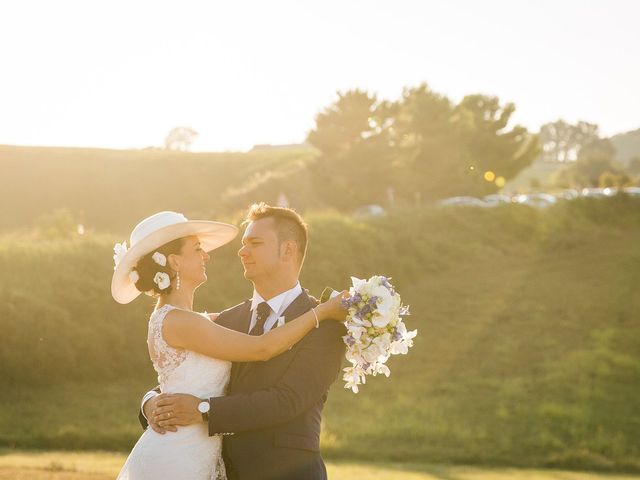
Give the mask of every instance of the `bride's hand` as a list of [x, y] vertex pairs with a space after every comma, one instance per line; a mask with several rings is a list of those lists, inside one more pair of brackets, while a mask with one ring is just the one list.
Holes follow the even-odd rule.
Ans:
[[319, 320], [332, 320], [344, 322], [346, 318], [347, 310], [343, 305], [342, 300], [350, 297], [348, 291], [344, 290], [327, 301], [316, 306], [315, 310]]

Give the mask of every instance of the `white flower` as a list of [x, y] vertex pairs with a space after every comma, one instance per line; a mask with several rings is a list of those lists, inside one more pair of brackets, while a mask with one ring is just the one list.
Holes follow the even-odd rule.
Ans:
[[153, 280], [158, 286], [160, 290], [164, 290], [170, 286], [170, 278], [168, 274], [163, 272], [157, 272]]
[[408, 354], [408, 348], [413, 347], [413, 339], [417, 334], [417, 330], [407, 331], [405, 324], [400, 320], [396, 326], [400, 338], [392, 343], [390, 349], [390, 354]]
[[127, 251], [127, 246], [126, 241], [121, 243], [116, 243], [114, 246], [114, 253], [113, 257], [114, 261], [114, 271], [126, 253]]
[[389, 323], [391, 320], [390, 316], [385, 312], [380, 312], [376, 311], [372, 319], [372, 323], [375, 327], [380, 328], [386, 327]]
[[132, 270], [129, 274], [129, 280], [134, 284], [138, 282], [140, 277], [139, 276], [138, 272], [136, 270]]
[[390, 370], [385, 364], [381, 363], [376, 365], [376, 369], [374, 370], [373, 375], [375, 376], [378, 374], [383, 374], [387, 377], [391, 376], [390, 375]]
[[352, 277], [351, 295], [357, 298], [349, 305], [345, 322], [348, 334], [342, 338], [347, 347], [346, 358], [352, 366], [344, 369], [345, 388], [351, 389], [354, 393], [358, 393], [360, 385], [366, 383], [366, 376], [381, 374], [388, 377], [391, 373], [386, 363], [392, 354], [406, 354], [413, 343], [413, 339], [417, 334], [416, 330], [408, 332], [401, 317], [408, 314], [408, 307], [403, 307], [400, 295], [394, 290], [387, 277], [375, 276], [365, 280]]
[[161, 266], [166, 266], [166, 262], [167, 260], [165, 256], [161, 253], [156, 251], [152, 256], [152, 258], [154, 262]]
[[366, 333], [366, 328], [356, 325], [349, 325], [348, 330], [348, 331], [353, 338], [357, 340], [362, 336], [362, 334]]

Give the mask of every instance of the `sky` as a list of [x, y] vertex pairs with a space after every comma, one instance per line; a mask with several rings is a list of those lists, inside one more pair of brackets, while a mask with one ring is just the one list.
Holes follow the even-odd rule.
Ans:
[[314, 116], [336, 100], [336, 92], [359, 87], [389, 101], [400, 97], [403, 89], [426, 82], [432, 89], [457, 101], [472, 93], [490, 94], [517, 106], [512, 120], [536, 132], [541, 124], [561, 118], [571, 122], [582, 120], [597, 123], [605, 136], [640, 128], [640, 0], [388, 0], [257, 1], [70, 0], [44, 1], [22, 0], [0, 3], [0, 144], [133, 148], [161, 146], [171, 127], [188, 126], [199, 132], [193, 151], [247, 150], [256, 144], [281, 144], [302, 142], [314, 124]]

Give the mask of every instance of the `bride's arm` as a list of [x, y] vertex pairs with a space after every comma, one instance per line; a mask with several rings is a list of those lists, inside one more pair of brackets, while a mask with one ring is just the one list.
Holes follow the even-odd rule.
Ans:
[[275, 328], [260, 336], [252, 336], [229, 329], [208, 320], [200, 314], [176, 309], [169, 312], [164, 320], [162, 332], [165, 341], [172, 347], [188, 349], [214, 358], [236, 362], [261, 361], [266, 361], [284, 352], [300, 340], [316, 326], [316, 314], [319, 321], [332, 320], [344, 320], [346, 312], [341, 303], [341, 296], [337, 296], [279, 327]]

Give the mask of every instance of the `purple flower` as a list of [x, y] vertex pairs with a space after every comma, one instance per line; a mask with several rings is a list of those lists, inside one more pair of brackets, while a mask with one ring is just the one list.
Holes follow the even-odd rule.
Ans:
[[390, 290], [393, 295], [394, 293], [394, 289], [393, 287], [388, 280], [388, 278], [384, 276], [381, 276], [381, 282], [383, 286]]
[[394, 327], [393, 332], [392, 339], [393, 341], [397, 341], [401, 339], [402, 338], [402, 334], [398, 331], [398, 329]]
[[373, 310], [372, 306], [368, 303], [367, 302], [358, 312], [358, 313], [360, 316], [362, 318], [373, 311]]
[[344, 336], [343, 339], [346, 345], [351, 346], [353, 346], [356, 342], [356, 340], [350, 335], [346, 335], [348, 336]]

